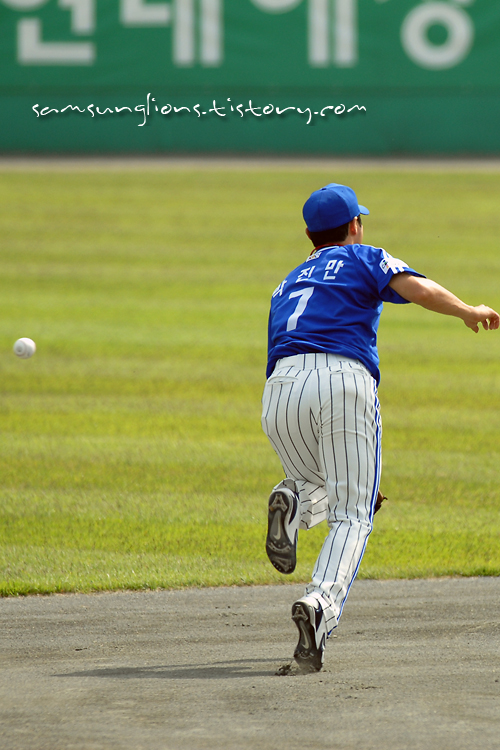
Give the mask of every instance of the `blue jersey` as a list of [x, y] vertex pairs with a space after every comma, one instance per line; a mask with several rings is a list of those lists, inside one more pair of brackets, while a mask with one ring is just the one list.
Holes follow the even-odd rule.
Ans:
[[367, 245], [354, 244], [319, 248], [301, 265], [289, 274], [273, 293], [270, 309], [267, 378], [271, 375], [278, 359], [300, 353], [315, 352], [328, 352], [360, 360], [365, 365], [378, 383], [380, 379], [377, 332], [384, 301], [403, 304], [408, 302], [389, 286], [390, 279], [397, 273], [405, 272], [417, 276], [422, 276], [402, 261], [392, 257], [385, 250]]

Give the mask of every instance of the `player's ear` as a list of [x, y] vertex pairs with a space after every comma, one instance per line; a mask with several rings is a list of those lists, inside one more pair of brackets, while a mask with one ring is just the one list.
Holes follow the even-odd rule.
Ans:
[[305, 231], [306, 235], [310, 240], [311, 238], [310, 233], [308, 228], [306, 226]]

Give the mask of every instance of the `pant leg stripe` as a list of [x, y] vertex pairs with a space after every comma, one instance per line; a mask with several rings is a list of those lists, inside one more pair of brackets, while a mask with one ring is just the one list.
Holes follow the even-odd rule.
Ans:
[[[322, 574], [322, 580], [320, 586], [324, 583], [326, 572], [328, 568], [332, 554], [335, 541], [337, 535], [340, 528], [337, 528], [330, 542], [330, 548], [326, 565]], [[319, 566], [320, 560], [323, 555], [323, 549], [316, 563], [313, 573], [313, 579], [319, 572]], [[328, 540], [328, 536], [324, 544], [326, 545]]]
[[[300, 413], [301, 409], [304, 390], [311, 375], [313, 371], [311, 369], [308, 373], [305, 379], [300, 392], [298, 400], [297, 409], [297, 422], [298, 430], [304, 446], [307, 451], [313, 460], [318, 472], [321, 472], [321, 469], [314, 455], [310, 449], [304, 437], [301, 427], [301, 422]], [[318, 477], [320, 476], [318, 473]]]
[[356, 375], [353, 373], [353, 377], [355, 388], [354, 419], [354, 430], [356, 446], [357, 466], [357, 480], [356, 485], [358, 489], [358, 497], [356, 505], [356, 510], [358, 521], [359, 519], [360, 488], [361, 471], [358, 429], [358, 387]]
[[346, 392], [344, 375], [342, 372], [341, 377], [343, 393], [342, 397], [343, 401], [343, 436], [345, 456], [346, 478], [346, 499], [345, 512], [348, 516], [348, 512], [350, 489], [349, 466], [349, 460], [347, 443], [346, 428], [347, 428], [346, 421]]
[[[338, 476], [336, 455], [335, 448], [334, 439], [333, 422], [332, 424], [331, 443], [332, 451], [332, 455], [334, 467], [335, 481], [335, 491], [337, 499], [337, 504], [340, 500], [338, 493]], [[332, 411], [334, 404], [334, 399], [332, 385], [332, 380], [329, 376], [330, 402], [332, 406]], [[324, 464], [325, 476], [328, 480], [328, 475], [326, 469], [328, 465], [324, 451], [324, 440], [323, 442], [323, 456]]]

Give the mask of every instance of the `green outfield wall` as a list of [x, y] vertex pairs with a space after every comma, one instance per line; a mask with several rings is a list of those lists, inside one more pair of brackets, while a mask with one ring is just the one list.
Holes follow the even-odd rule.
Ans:
[[500, 150], [500, 2], [496, 0], [139, 0], [0, 0], [0, 149], [3, 153], [202, 152], [349, 154], [498, 154]]

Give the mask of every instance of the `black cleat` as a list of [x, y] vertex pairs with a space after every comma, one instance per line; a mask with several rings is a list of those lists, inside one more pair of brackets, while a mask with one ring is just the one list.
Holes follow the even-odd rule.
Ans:
[[274, 490], [270, 495], [268, 509], [268, 531], [266, 541], [266, 551], [270, 561], [279, 572], [285, 574], [291, 574], [296, 566], [296, 551], [298, 531], [298, 501], [296, 493], [290, 489], [284, 487]]
[[294, 653], [294, 658], [302, 672], [317, 672], [321, 670], [323, 663], [324, 651], [326, 643], [326, 626], [323, 612], [319, 604], [315, 607], [303, 600], [299, 600], [292, 605], [292, 617], [299, 631], [299, 640]]

